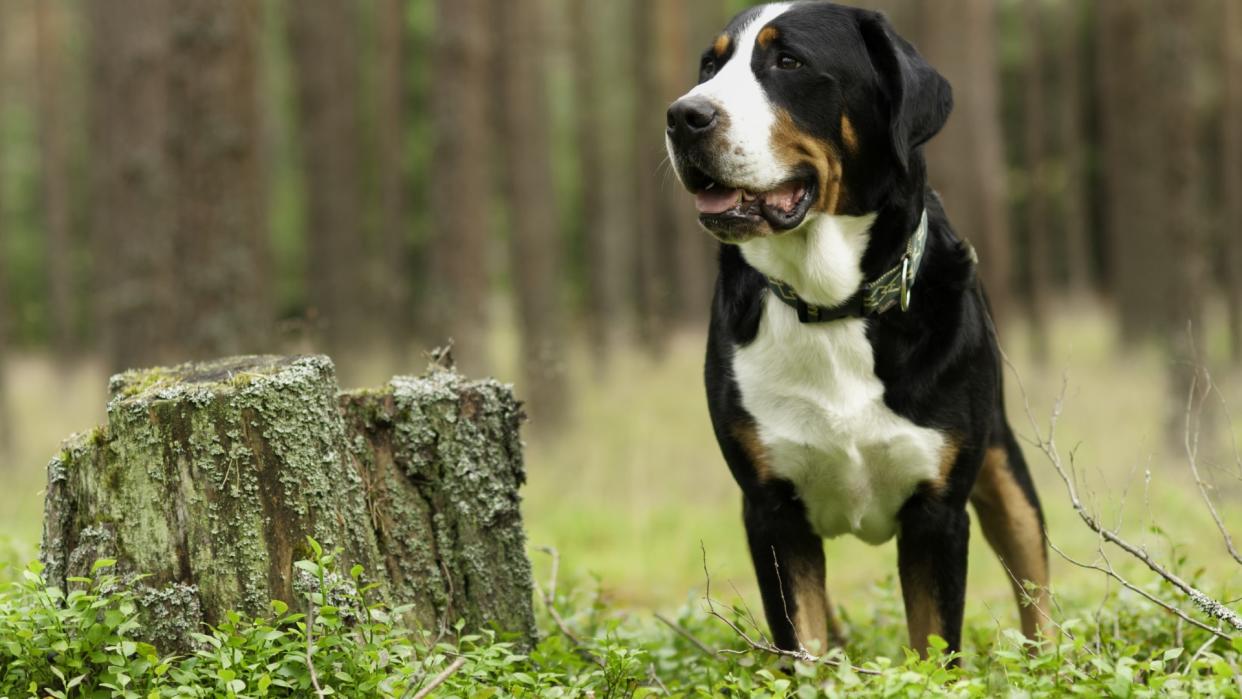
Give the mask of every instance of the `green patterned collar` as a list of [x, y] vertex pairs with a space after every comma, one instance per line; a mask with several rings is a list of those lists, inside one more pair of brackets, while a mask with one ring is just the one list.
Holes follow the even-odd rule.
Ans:
[[894, 307], [898, 307], [904, 312], [908, 307], [924, 254], [928, 235], [928, 217], [925, 209], [917, 228], [909, 239], [906, 252], [898, 265], [890, 269], [875, 280], [863, 284], [859, 291], [840, 305], [829, 307], [810, 304], [803, 300], [789, 284], [773, 278], [767, 278], [768, 287], [777, 299], [796, 310], [801, 323], [821, 323], [852, 317], [859, 318], [883, 314]]

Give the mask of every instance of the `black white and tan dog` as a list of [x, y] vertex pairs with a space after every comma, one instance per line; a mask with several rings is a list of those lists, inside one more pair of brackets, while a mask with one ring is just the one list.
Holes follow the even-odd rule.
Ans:
[[743, 495], [743, 519], [770, 630], [782, 649], [825, 649], [842, 636], [828, 599], [822, 539], [849, 533], [873, 545], [897, 537], [899, 571], [911, 647], [925, 653], [929, 634], [943, 636], [952, 652], [960, 649], [970, 524], [966, 504], [972, 502], [985, 536], [1015, 582], [1024, 633], [1033, 638], [1046, 630], [1048, 571], [1042, 513], [1027, 468], [1004, 413], [999, 354], [972, 247], [955, 236], [938, 196], [929, 188], [922, 146], [942, 128], [952, 108], [951, 87], [879, 13], [814, 0], [757, 6], [735, 17], [702, 56], [699, 83], [668, 109], [667, 145], [679, 179], [695, 197], [701, 225], [722, 242], [705, 365], [707, 395], [717, 441]]

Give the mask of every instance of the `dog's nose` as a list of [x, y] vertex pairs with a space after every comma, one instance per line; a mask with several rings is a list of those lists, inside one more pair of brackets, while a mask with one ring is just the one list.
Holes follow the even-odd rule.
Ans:
[[714, 106], [706, 99], [701, 97], [687, 97], [679, 100], [672, 104], [667, 112], [668, 134], [676, 140], [699, 137], [711, 131], [717, 123], [717, 112]]

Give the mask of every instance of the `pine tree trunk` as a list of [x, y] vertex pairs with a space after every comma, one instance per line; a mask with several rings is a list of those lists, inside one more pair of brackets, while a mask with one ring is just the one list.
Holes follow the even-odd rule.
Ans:
[[[9, 463], [5, 458], [11, 450], [11, 427], [8, 403], [7, 365], [9, 334], [11, 311], [10, 301], [12, 297], [8, 290], [7, 259], [5, 252], [7, 248], [7, 220], [4, 215], [6, 184], [4, 174], [4, 168], [0, 166], [0, 463]], [[0, 2], [0, 26], [4, 26], [7, 6]], [[0, 88], [0, 113], [4, 113], [6, 106], [4, 90]], [[0, 56], [5, 54], [4, 32], [0, 32]], [[4, 163], [4, 140], [0, 138], [0, 163]]]
[[658, 170], [663, 157], [662, 135], [666, 105], [662, 104], [658, 62], [655, 55], [659, 45], [655, 40], [659, 18], [667, 3], [654, 0], [636, 0], [631, 9], [631, 71], [636, 96], [631, 129], [634, 140], [634, 173], [636, 185], [631, 237], [636, 250], [635, 262], [637, 327], [640, 344], [653, 354], [662, 354], [668, 334], [670, 286], [663, 271], [666, 260], [667, 240], [674, 232], [665, 229]]
[[1092, 248], [1088, 232], [1086, 156], [1089, 146], [1084, 124], [1084, 98], [1082, 77], [1085, 71], [1081, 3], [1077, 0], [1062, 0], [1053, 11], [1056, 21], [1056, 74], [1059, 93], [1055, 109], [1056, 127], [1056, 149], [1063, 172], [1063, 183], [1060, 191], [1062, 256], [1070, 289], [1079, 293], [1092, 289]]
[[427, 294], [428, 323], [435, 342], [454, 339], [457, 362], [468, 373], [482, 371], [486, 363], [486, 334], [489, 269], [487, 249], [490, 218], [490, 171], [488, 89], [490, 39], [485, 0], [437, 0], [433, 57], [435, 81], [429, 97], [433, 114], [433, 131], [436, 139], [431, 168], [431, 233], [429, 255], [431, 283]]
[[[1163, 189], [1165, 147], [1151, 148], [1151, 144], [1161, 142], [1158, 126], [1160, 105], [1152, 102], [1149, 87], [1155, 81], [1152, 15], [1162, 3], [1151, 0], [1115, 0], [1098, 4], [1100, 15], [1096, 63], [1099, 71], [1102, 150], [1109, 287], [1117, 307], [1124, 348], [1157, 335], [1162, 327], [1161, 310], [1166, 307], [1161, 280], [1168, 277], [1166, 266], [1170, 256], [1167, 232], [1160, 230], [1167, 193]], [[1185, 82], [1184, 74], [1176, 81]]]
[[1222, 136], [1222, 189], [1225, 207], [1221, 238], [1224, 253], [1227, 257], [1227, 290], [1226, 307], [1228, 312], [1232, 355], [1235, 364], [1242, 365], [1242, 126], [1242, 26], [1242, 3], [1227, 0], [1222, 3], [1224, 7], [1222, 46], [1225, 52], [1224, 69], [1224, 101], [1221, 120]]
[[999, 325], [1008, 314], [1012, 294], [1010, 236], [1007, 207], [1004, 154], [1000, 118], [1000, 74], [997, 63], [997, 12], [994, 0], [962, 0], [958, 2], [928, 3], [920, 8], [920, 50], [952, 83], [955, 93], [955, 108], [944, 130], [930, 141], [926, 149], [931, 186], [939, 191], [958, 235], [973, 242], [980, 256], [980, 271]]
[[300, 609], [301, 594], [317, 586], [293, 564], [309, 556], [308, 535], [330, 550], [340, 548], [339, 571], [359, 563], [389, 602], [413, 605], [410, 622], [441, 630], [463, 618], [472, 630], [491, 624], [533, 639], [530, 566], [525, 557], [517, 488], [524, 482], [518, 428], [521, 410], [507, 388], [493, 381], [472, 382], [441, 368], [422, 378], [396, 378], [383, 390], [339, 394], [332, 363], [323, 356], [305, 357], [241, 357], [166, 369], [128, 372], [113, 379], [106, 426], [71, 440], [49, 465], [44, 526], [43, 557], [49, 582], [63, 588], [73, 576], [89, 575], [95, 559], [116, 558], [119, 575], [149, 574], [136, 584], [145, 614], [144, 636], [164, 649], [187, 649], [202, 623], [218, 623], [229, 609], [252, 615], [268, 615], [273, 598]]
[[168, 151], [179, 304], [183, 305], [176, 337], [184, 357], [195, 358], [252, 351], [262, 346], [272, 318], [266, 290], [267, 269], [265, 187], [261, 169], [260, 120], [258, 97], [260, 14], [256, 5], [246, 0], [179, 0], [168, 5], [170, 26]]
[[522, 380], [535, 424], [541, 429], [559, 424], [565, 416], [565, 328], [560, 280], [564, 277], [560, 256], [561, 243], [555, 205], [544, 66], [546, 39], [543, 34], [546, 23], [544, 0], [528, 0], [520, 4], [507, 0], [491, 0], [498, 47], [496, 58], [500, 80], [499, 139], [504, 151], [504, 185], [510, 232], [510, 267], [516, 297], [521, 343]]
[[1043, 0], [1023, 0], [1021, 10], [1027, 41], [1023, 91], [1023, 148], [1027, 179], [1026, 216], [1026, 248], [1025, 253], [1028, 290], [1027, 305], [1030, 319], [1031, 349], [1037, 362], [1044, 363], [1048, 357], [1048, 302], [1050, 279], [1050, 255], [1048, 242], [1051, 235], [1049, 220], [1051, 198], [1048, 191], [1048, 164], [1044, 115], [1049, 111], [1046, 98], [1044, 60], [1046, 54], [1041, 5]]
[[410, 336], [411, 320], [408, 316], [409, 302], [409, 252], [407, 242], [407, 214], [406, 200], [409, 190], [405, 167], [406, 153], [406, 109], [405, 105], [407, 72], [405, 68], [408, 6], [407, 0], [382, 0], [377, 9], [379, 66], [377, 150], [379, 177], [380, 232], [375, 263], [377, 281], [376, 300], [390, 336], [400, 351]]
[[308, 292], [324, 346], [334, 353], [357, 344], [362, 331], [368, 330], [358, 309], [365, 306], [363, 295], [370, 288], [365, 277], [360, 156], [361, 127], [358, 110], [360, 70], [357, 38], [359, 5], [349, 0], [316, 0], [287, 3], [289, 31], [296, 76], [301, 149], [306, 175]]
[[89, 30], [89, 89], [91, 152], [88, 162], [91, 172], [90, 238], [93, 253], [95, 311], [108, 370], [166, 362], [171, 357], [170, 344], [177, 337], [172, 245], [166, 157], [167, 28], [166, 13], [170, 6], [162, 0], [111, 0], [105, 3], [91, 2], [84, 4]]
[[63, 5], [51, 2], [37, 2], [35, 6], [35, 36], [36, 48], [39, 136], [41, 159], [43, 218], [46, 234], [46, 250], [48, 289], [48, 311], [53, 351], [62, 362], [69, 361], [75, 343], [74, 322], [75, 318], [70, 230], [70, 176], [65, 94], [67, 78], [64, 57], [69, 49], [65, 39]]
[[605, 140], [600, 135], [609, 131], [609, 120], [616, 118], [607, 109], [605, 93], [609, 88], [599, 69], [602, 37], [600, 30], [599, 5], [592, 0], [569, 0], [576, 120], [576, 137], [580, 183], [579, 216], [584, 244], [583, 265], [585, 300], [583, 307], [584, 323], [597, 370], [606, 364], [612, 345], [617, 338], [616, 328], [622, 309], [624, 267], [615, 254], [618, 241], [624, 236], [615, 225], [627, 214], [618, 207], [618, 197], [613, 187], [601, 183], [616, 181], [617, 168], [609, 168]]

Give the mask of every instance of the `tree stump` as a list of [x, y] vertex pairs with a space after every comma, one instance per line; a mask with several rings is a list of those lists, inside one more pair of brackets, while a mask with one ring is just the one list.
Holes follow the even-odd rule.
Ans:
[[49, 465], [43, 543], [46, 580], [63, 588], [71, 577], [89, 575], [95, 559], [114, 558], [120, 574], [147, 574], [136, 586], [148, 616], [147, 633], [154, 643], [184, 648], [202, 623], [216, 624], [228, 610], [263, 616], [275, 598], [295, 606], [300, 599], [295, 561], [310, 557], [306, 536], [340, 552], [340, 570], [359, 564], [389, 602], [412, 605], [411, 622], [437, 630], [462, 618], [472, 630], [493, 624], [529, 643], [534, 636], [531, 575], [520, 516], [518, 488], [525, 481], [519, 437], [520, 409], [509, 388], [493, 381], [468, 381], [450, 370], [435, 368], [422, 378], [397, 377], [384, 389], [339, 394], [332, 362], [323, 356], [291, 357], [262, 356], [122, 373], [111, 380], [107, 426], [70, 439]]

